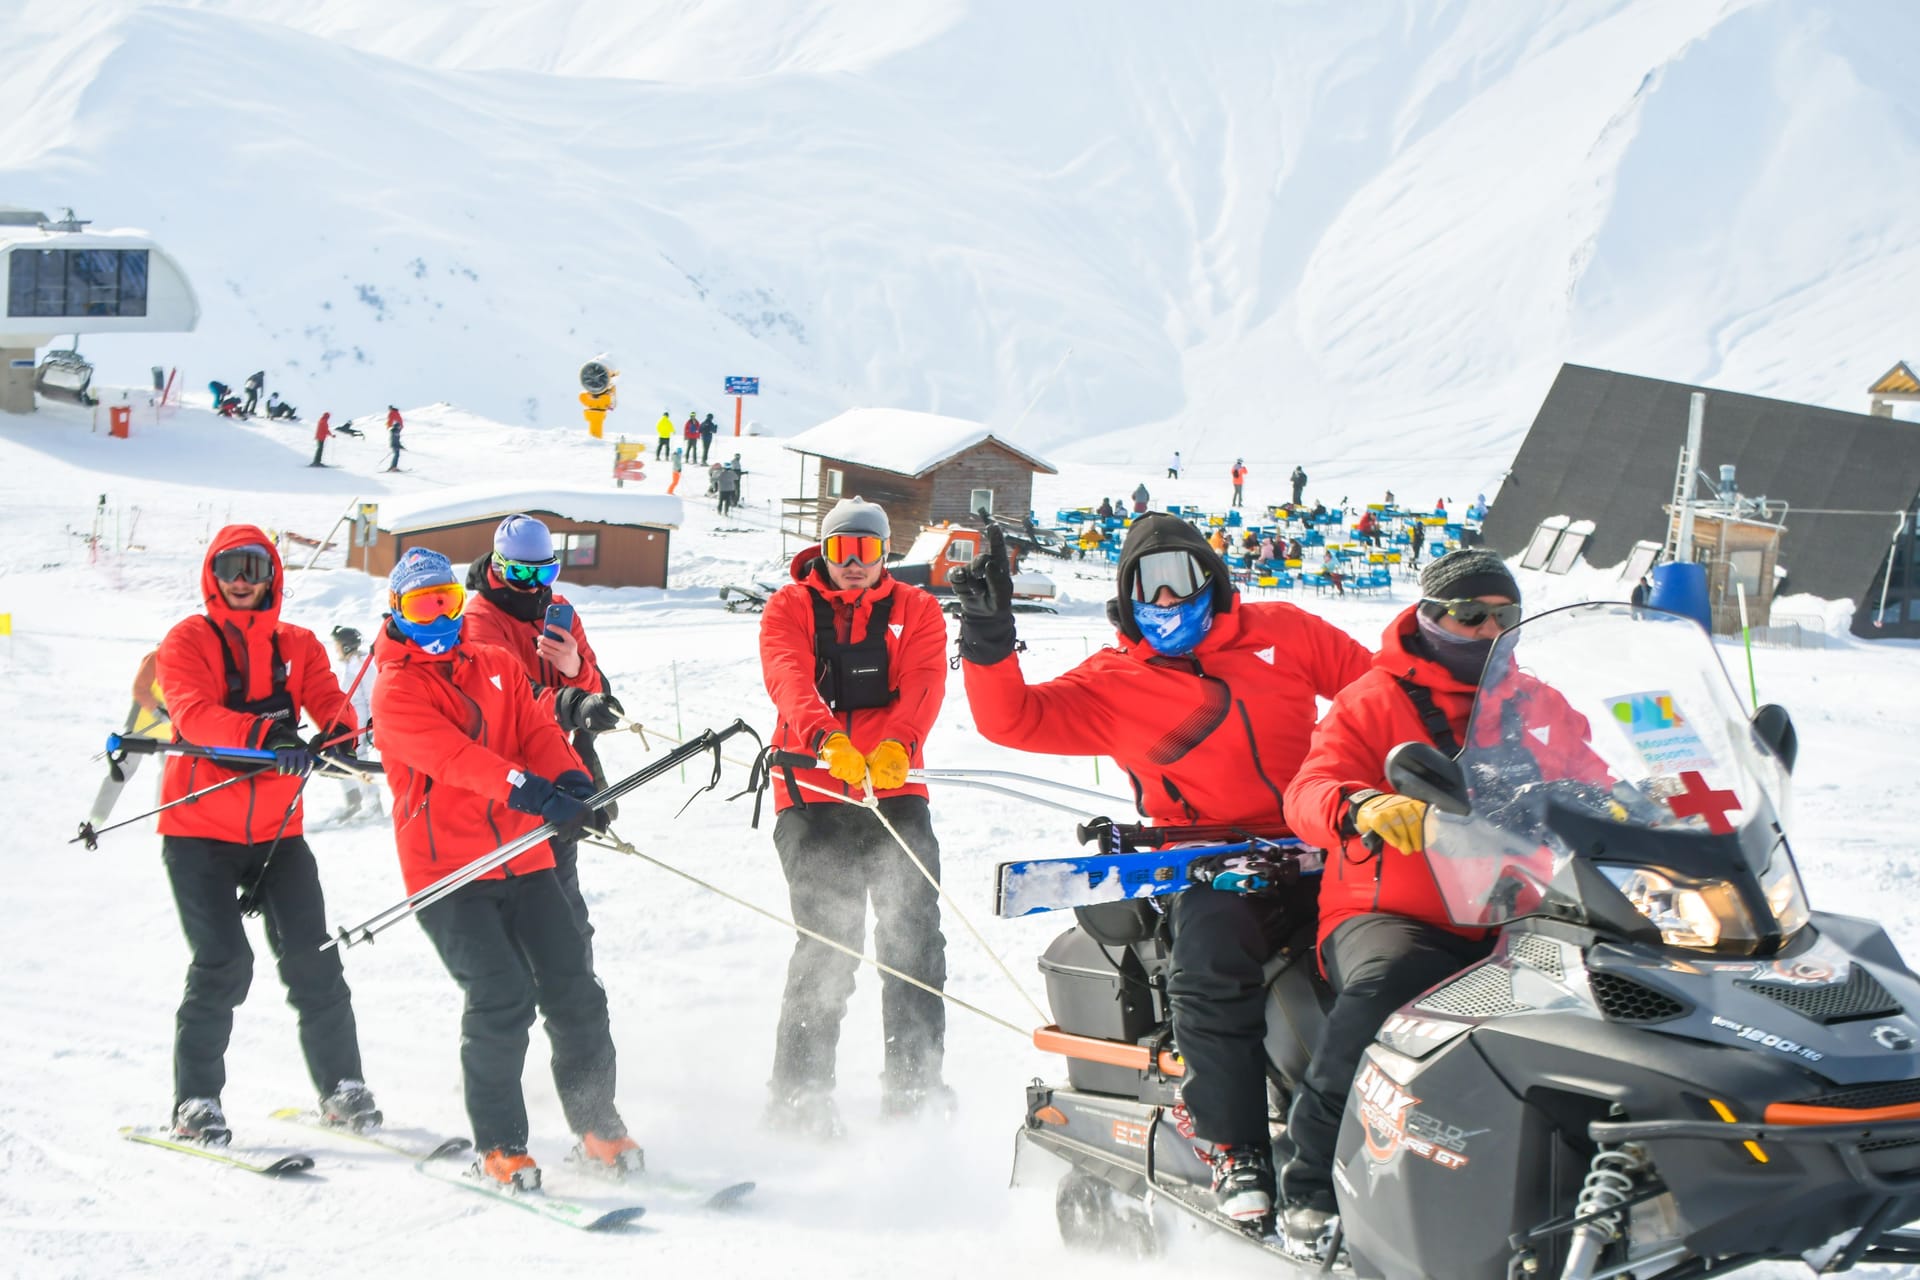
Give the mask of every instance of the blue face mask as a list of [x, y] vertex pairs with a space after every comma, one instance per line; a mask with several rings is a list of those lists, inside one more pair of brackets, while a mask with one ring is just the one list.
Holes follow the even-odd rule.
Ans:
[[1212, 607], [1213, 593], [1207, 590], [1180, 604], [1163, 606], [1136, 601], [1132, 602], [1134, 620], [1144, 636], [1159, 653], [1169, 656], [1181, 656], [1191, 651], [1209, 632], [1213, 615]]
[[411, 641], [427, 653], [437, 655], [445, 652], [459, 644], [465, 616], [442, 617], [425, 624], [417, 624], [407, 621], [396, 612], [393, 617], [396, 628]]

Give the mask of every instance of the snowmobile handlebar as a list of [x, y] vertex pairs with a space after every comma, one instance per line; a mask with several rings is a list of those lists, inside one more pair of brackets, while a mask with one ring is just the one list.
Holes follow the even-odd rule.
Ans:
[[[426, 886], [357, 925], [339, 928], [319, 949], [344, 948], [371, 941], [379, 933], [435, 903], [560, 832], [553, 823], [544, 823]], [[585, 799], [588, 809], [598, 810], [699, 755], [711, 753], [714, 759], [713, 780], [699, 790], [710, 790], [719, 780], [721, 764], [719, 750], [724, 742], [742, 732], [757, 737], [744, 720], [737, 719], [724, 730], [707, 730], [650, 764]]]

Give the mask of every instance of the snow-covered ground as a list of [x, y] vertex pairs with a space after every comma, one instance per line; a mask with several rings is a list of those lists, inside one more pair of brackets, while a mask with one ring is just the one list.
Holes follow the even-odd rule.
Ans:
[[[760, 1180], [750, 1212], [725, 1218], [655, 1214], [647, 1239], [593, 1237], [544, 1224], [418, 1177], [393, 1158], [325, 1144], [319, 1177], [281, 1185], [120, 1142], [118, 1125], [163, 1120], [169, 1103], [172, 1023], [186, 958], [149, 822], [105, 836], [94, 853], [67, 842], [105, 771], [92, 757], [124, 713], [138, 657], [196, 603], [198, 568], [209, 531], [237, 520], [319, 537], [352, 502], [470, 483], [606, 487], [612, 449], [581, 433], [503, 426], [443, 406], [407, 407], [410, 474], [380, 475], [380, 440], [335, 442], [339, 470], [306, 470], [309, 427], [229, 423], [192, 410], [114, 441], [76, 409], [0, 418], [0, 613], [12, 613], [13, 636], [0, 640], [0, 810], [14, 833], [0, 854], [10, 906], [0, 946], [0, 1273], [37, 1276], [538, 1273], [636, 1267], [650, 1275], [1053, 1276], [1077, 1266], [1056, 1241], [1049, 1191], [1005, 1187], [1024, 1084], [1061, 1068], [1012, 1031], [953, 1009], [947, 1069], [962, 1098], [957, 1124], [888, 1128], [877, 1119], [880, 1049], [875, 981], [864, 973], [841, 1049], [841, 1096], [852, 1137], [832, 1150], [796, 1145], [757, 1130], [788, 933], [640, 861], [588, 849], [582, 863], [622, 1057], [621, 1104], [654, 1164], [683, 1173], [724, 1172]], [[1830, 650], [1757, 650], [1759, 690], [1793, 710], [1803, 743], [1796, 788], [1796, 849], [1817, 904], [1883, 918], [1910, 955], [1920, 950], [1912, 824], [1920, 803], [1910, 736], [1920, 714], [1916, 645], [1838, 640]], [[723, 612], [715, 587], [777, 571], [783, 558], [769, 502], [793, 490], [797, 465], [773, 440], [720, 439], [749, 469], [744, 506], [724, 521], [691, 482], [668, 590], [573, 590], [590, 635], [629, 711], [666, 734], [771, 718], [756, 662], [756, 620]], [[394, 1122], [463, 1131], [457, 1057], [459, 994], [411, 923], [347, 954], [369, 1077]], [[1031, 996], [1043, 998], [1034, 960], [1063, 921], [991, 918], [990, 867], [1011, 856], [1072, 852], [1070, 818], [975, 793], [948, 790], [933, 800], [949, 889]], [[723, 801], [744, 775], [730, 765], [724, 785], [674, 816], [699, 779], [665, 779], [624, 802], [619, 832], [647, 851], [775, 911], [785, 896], [767, 825], [749, 830], [747, 803]], [[225, 1104], [243, 1139], [300, 1142], [265, 1115], [310, 1099], [291, 1019], [257, 931], [257, 980], [237, 1020]], [[364, 824], [313, 834], [334, 922], [358, 921], [402, 894], [389, 830]], [[1100, 615], [1108, 574], [1058, 567], [1062, 613], [1021, 619], [1032, 676], [1057, 673], [1111, 637]], [[1034, 771], [1123, 794], [1113, 766], [1020, 756], [978, 738], [956, 675], [930, 752], [934, 764]], [[375, 624], [384, 587], [336, 563], [291, 575], [285, 617], [313, 628]], [[1026, 1027], [1036, 1016], [950, 912], [946, 928], [952, 993]], [[1129, 491], [1142, 465], [1074, 464], [1040, 484], [1039, 510]], [[555, 1165], [569, 1142], [536, 1037], [527, 1075], [536, 1156]], [[1254, 1276], [1270, 1269], [1229, 1243], [1187, 1233], [1175, 1240], [1175, 1267]], [[1410, 592], [1389, 600], [1303, 600], [1370, 644]], [[1611, 575], [1587, 570], [1575, 579], [1527, 582], [1535, 604], [1612, 591]], [[1156, 501], [1222, 501], [1215, 478], [1153, 482]], [[637, 738], [604, 741], [609, 768], [627, 772], [648, 760]], [[149, 764], [123, 796], [117, 818], [146, 807], [158, 771]], [[1253, 477], [1250, 507], [1283, 495], [1277, 468]], [[314, 782], [310, 812], [323, 817], [338, 801], [334, 783]], [[1105, 1262], [1109, 1275], [1150, 1274], [1147, 1264]]]
[[1174, 446], [1222, 475], [1233, 458], [1468, 498], [1498, 477], [1563, 359], [1859, 410], [1871, 380], [1914, 349], [1920, 244], [1911, 210], [1920, 84], [1901, 52], [1908, 0], [1391, 0], [1169, 5], [1160, 0], [531, 0], [510, 5], [418, 0], [0, 0], [0, 201], [149, 229], [180, 256], [206, 308], [199, 334], [84, 340], [113, 380], [139, 381], [153, 363], [237, 385], [255, 368], [304, 409], [452, 398], [502, 422], [576, 423], [576, 369], [602, 351], [623, 371], [615, 422], [640, 435], [660, 410], [719, 409], [725, 375], [763, 378], [748, 415], [788, 433], [864, 404], [983, 420], [1027, 448], [1149, 460]]

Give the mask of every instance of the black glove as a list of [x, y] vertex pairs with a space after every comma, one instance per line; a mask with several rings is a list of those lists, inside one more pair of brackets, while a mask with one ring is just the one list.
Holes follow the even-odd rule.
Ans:
[[[593, 818], [593, 811], [578, 798], [538, 775], [523, 774], [511, 790], [508, 799], [509, 806], [516, 811], [539, 817], [543, 822], [551, 824], [560, 833], [576, 833]], [[561, 777], [580, 777], [579, 771], [569, 771]]]
[[278, 722], [269, 730], [262, 742], [262, 748], [274, 752], [274, 767], [280, 775], [305, 777], [314, 767], [314, 754], [300, 737], [295, 726], [285, 722]]
[[[589, 773], [577, 770], [570, 770], [559, 775], [554, 782], [556, 789], [567, 795], [583, 802], [591, 798], [600, 788]], [[612, 815], [604, 809], [592, 810], [586, 826], [597, 832], [604, 833], [610, 824]]]
[[962, 609], [958, 648], [962, 659], [982, 665], [998, 663], [1013, 652], [1016, 638], [1012, 606], [1013, 590], [1010, 565], [1001, 528], [996, 524], [988, 528], [986, 553], [968, 565], [953, 570], [948, 581]]
[[555, 710], [557, 723], [564, 731], [573, 732], [584, 729], [593, 732], [606, 732], [617, 728], [625, 709], [612, 694], [592, 693], [576, 688], [564, 688], [556, 696]]

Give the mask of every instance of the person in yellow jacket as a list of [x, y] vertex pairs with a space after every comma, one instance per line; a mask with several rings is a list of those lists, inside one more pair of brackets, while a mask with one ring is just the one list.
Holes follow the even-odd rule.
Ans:
[[673, 420], [667, 411], [663, 409], [663, 413], [656, 426], [657, 442], [655, 460], [668, 459], [675, 430]]

